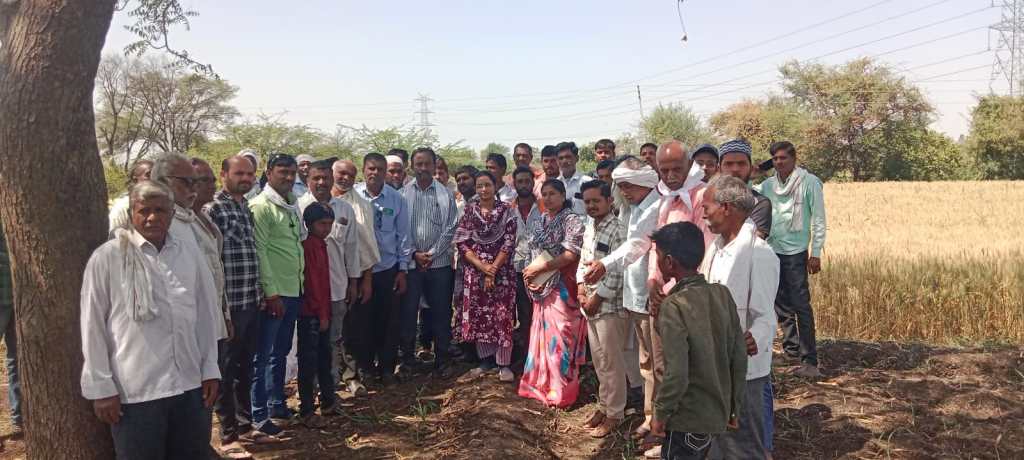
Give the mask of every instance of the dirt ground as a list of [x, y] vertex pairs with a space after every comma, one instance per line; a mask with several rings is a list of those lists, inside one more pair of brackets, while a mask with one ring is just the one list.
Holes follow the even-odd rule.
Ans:
[[[786, 375], [780, 361], [776, 374], [775, 459], [945, 458], [1024, 459], [1024, 348], [943, 348], [918, 345], [824, 341], [818, 348], [826, 378], [813, 383]], [[632, 458], [638, 453], [626, 434], [640, 422], [640, 416], [628, 417], [618, 433], [601, 440], [590, 439], [579, 426], [594, 409], [596, 382], [592, 372], [586, 372], [582, 399], [568, 410], [555, 410], [516, 396], [514, 386], [499, 383], [494, 375], [474, 380], [462, 376], [441, 382], [422, 376], [392, 388], [378, 389], [365, 398], [352, 398], [343, 393], [348, 416], [332, 418], [326, 430], [310, 430], [297, 426], [289, 429], [292, 439], [277, 446], [249, 446], [257, 459], [615, 459]], [[8, 438], [0, 459], [25, 457], [22, 441]], [[11, 430], [7, 417], [0, 416], [0, 435], [7, 439]], [[460, 374], [470, 366], [462, 365]]]

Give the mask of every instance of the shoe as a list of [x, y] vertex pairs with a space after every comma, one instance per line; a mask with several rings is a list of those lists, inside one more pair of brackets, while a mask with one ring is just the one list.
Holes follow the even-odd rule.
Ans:
[[293, 410], [285, 406], [278, 406], [271, 409], [270, 414], [270, 418], [274, 420], [289, 421], [293, 419], [298, 414]]
[[602, 422], [591, 430], [589, 434], [592, 438], [603, 438], [607, 436], [617, 428], [621, 421], [621, 419], [606, 418]]
[[336, 403], [327, 408], [321, 407], [320, 410], [320, 415], [324, 417], [342, 416], [346, 415], [340, 403]]
[[515, 375], [509, 367], [501, 367], [498, 374], [499, 378], [499, 381], [506, 383], [512, 383], [515, 379]]
[[661, 453], [662, 447], [662, 445], [655, 446], [644, 452], [644, 457], [648, 459], [661, 459]]
[[595, 411], [588, 420], [584, 423], [584, 427], [589, 429], [593, 429], [599, 426], [604, 422], [606, 418], [606, 414], [601, 411]]
[[314, 413], [311, 413], [306, 415], [299, 418], [299, 423], [307, 428], [314, 429], [320, 429], [326, 427], [327, 423], [323, 418], [319, 416]]
[[358, 397], [362, 397], [368, 394], [366, 387], [358, 380], [350, 380], [345, 384], [348, 392], [354, 396]]
[[792, 372], [796, 376], [808, 379], [818, 379], [824, 377], [820, 370], [817, 366], [811, 364], [805, 363]]
[[381, 384], [386, 387], [393, 386], [399, 383], [397, 377], [392, 373], [386, 373], [381, 376]]
[[435, 357], [434, 353], [428, 349], [422, 349], [417, 353], [417, 357], [420, 361], [425, 362], [434, 361]]
[[282, 428], [278, 426], [271, 420], [268, 420], [254, 430], [254, 433], [258, 433], [267, 436], [274, 436], [279, 437], [285, 432]]

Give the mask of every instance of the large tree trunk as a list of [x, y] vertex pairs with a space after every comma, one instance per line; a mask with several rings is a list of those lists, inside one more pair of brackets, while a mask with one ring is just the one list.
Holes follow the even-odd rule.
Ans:
[[92, 251], [106, 239], [106, 189], [94, 131], [93, 88], [100, 56], [113, 13], [114, 0], [2, 0], [6, 7], [0, 60], [0, 211], [12, 258], [19, 350], [19, 370], [24, 394], [25, 428], [29, 459], [76, 459], [113, 458], [109, 429], [92, 415], [91, 405], [80, 395], [79, 382], [82, 361], [79, 320], [79, 293], [85, 265]]

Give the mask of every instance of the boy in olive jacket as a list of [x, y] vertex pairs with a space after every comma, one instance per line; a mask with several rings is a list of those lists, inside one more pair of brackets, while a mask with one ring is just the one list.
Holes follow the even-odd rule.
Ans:
[[736, 428], [745, 387], [747, 359], [745, 339], [730, 292], [724, 285], [709, 284], [697, 270], [704, 256], [703, 232], [691, 222], [680, 222], [663, 226], [651, 236], [656, 248], [658, 266], [664, 276], [676, 280], [675, 286], [662, 303], [658, 315], [658, 325], [663, 344], [665, 372], [663, 382], [654, 405], [654, 418], [651, 426], [653, 434], [665, 436], [660, 458], [667, 460], [700, 459], [705, 457], [714, 435]]

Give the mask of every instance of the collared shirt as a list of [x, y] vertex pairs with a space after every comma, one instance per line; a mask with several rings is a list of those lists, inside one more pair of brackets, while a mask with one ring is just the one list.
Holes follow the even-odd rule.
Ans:
[[[302, 290], [304, 260], [301, 242], [303, 227], [295, 207], [285, 207], [274, 202], [268, 195], [277, 193], [270, 186], [248, 204], [253, 216], [255, 241], [260, 268], [260, 283], [265, 297], [281, 296], [290, 297], [300, 297]], [[295, 204], [295, 197], [289, 196], [288, 201]]]
[[498, 190], [498, 198], [502, 201], [507, 203], [511, 203], [517, 198], [518, 194], [514, 187], [511, 185], [506, 184], [502, 188]]
[[[359, 230], [354, 210], [351, 205], [339, 198], [333, 196], [328, 203], [334, 213], [334, 221], [332, 228], [325, 241], [328, 255], [330, 287], [330, 301], [341, 301], [346, 300], [347, 290], [350, 278], [357, 278], [361, 277], [359, 243]], [[306, 208], [316, 200], [312, 193], [308, 193], [298, 199], [300, 214], [304, 214]], [[310, 261], [308, 255], [304, 261]], [[305, 285], [309, 285], [308, 277]], [[308, 235], [306, 240], [311, 239]]]
[[372, 196], [365, 183], [355, 184], [354, 190], [370, 202], [374, 210], [373, 223], [376, 238], [381, 259], [373, 268], [374, 273], [385, 271], [397, 267], [404, 271], [411, 259], [410, 225], [409, 212], [402, 195], [389, 185], [385, 184], [378, 195]]
[[332, 196], [349, 204], [353, 209], [358, 226], [359, 244], [358, 242], [359, 254], [359, 271], [363, 272], [370, 269], [380, 261], [380, 256], [373, 227], [373, 218], [374, 214], [373, 207], [368, 200], [364, 198], [358, 193], [351, 190], [348, 192], [340, 195], [334, 190], [332, 190]]
[[[790, 229], [793, 214], [792, 197], [775, 193], [775, 186], [778, 182], [778, 176], [770, 177], [760, 184], [760, 192], [770, 200], [773, 208], [771, 232], [768, 241], [778, 255], [793, 255], [810, 250], [811, 257], [820, 257], [826, 239], [826, 217], [824, 203], [823, 186], [819, 178], [807, 172], [802, 185], [804, 195], [802, 212], [803, 220], [801, 228], [796, 231]], [[792, 175], [787, 180], [793, 179]]]
[[[687, 206], [684, 200], [678, 196], [662, 196], [659, 205], [657, 227], [676, 222], [692, 222], [702, 231], [706, 247], [713, 240], [715, 235], [708, 228], [703, 215], [703, 195], [707, 185], [702, 185], [689, 191], [689, 195], [693, 208]], [[667, 293], [672, 289], [674, 282], [670, 280], [662, 280], [657, 264], [654, 248], [651, 248], [649, 260], [649, 278], [663, 284], [663, 293]]]
[[[592, 217], [587, 217], [580, 259], [577, 269], [576, 280], [582, 284], [588, 264], [592, 261], [599, 260], [621, 246], [625, 238], [626, 228], [617, 217], [610, 213], [599, 221], [595, 221]], [[595, 293], [604, 299], [598, 313], [587, 318], [596, 318], [622, 310], [621, 302], [623, 282], [623, 275], [621, 271], [606, 271], [605, 276], [595, 284], [584, 284], [590, 294]]]
[[608, 272], [620, 272], [624, 274], [623, 305], [628, 310], [639, 313], [647, 313], [647, 302], [649, 295], [647, 284], [649, 276], [649, 260], [653, 251], [650, 236], [658, 226], [658, 205], [661, 197], [657, 190], [652, 190], [639, 205], [629, 205], [624, 209], [621, 218], [625, 228], [625, 241], [610, 254], [600, 260]]
[[300, 197], [304, 195], [309, 192], [308, 186], [299, 178], [298, 174], [296, 174], [295, 182], [293, 186], [292, 191], [295, 197]]
[[525, 218], [519, 210], [518, 198], [511, 203], [512, 210], [514, 211], [517, 222], [516, 248], [513, 258], [513, 263], [517, 273], [521, 273], [532, 260], [529, 245], [530, 240], [537, 232], [543, 218], [542, 212], [538, 206], [538, 200], [534, 202]]
[[259, 262], [257, 257], [252, 214], [248, 206], [248, 202], [243, 196], [242, 203], [236, 202], [230, 194], [222, 190], [216, 194], [213, 201], [207, 204], [204, 210], [224, 236], [224, 241], [221, 259], [224, 267], [225, 281], [225, 295], [229, 308], [233, 311], [244, 311], [258, 309], [261, 299], [259, 285]]
[[309, 235], [302, 243], [304, 254], [304, 288], [303, 303], [299, 313], [301, 317], [315, 317], [325, 324], [329, 321], [331, 314], [331, 302], [332, 298], [330, 256], [328, 252], [328, 245], [326, 241], [313, 235]]
[[[430, 269], [452, 266], [453, 255], [452, 244], [457, 222], [457, 205], [449, 190], [434, 179], [426, 189], [421, 189], [417, 182], [412, 182], [402, 190], [411, 219], [410, 224], [411, 246], [412, 252], [425, 252], [432, 257]], [[406, 269], [411, 270], [418, 268], [414, 259], [409, 261]]]
[[770, 246], [756, 234], [756, 224], [749, 218], [740, 230], [740, 235], [727, 244], [720, 235], [709, 246], [702, 267], [708, 282], [725, 285], [729, 290], [736, 305], [737, 315], [742, 329], [751, 333], [758, 348], [758, 354], [748, 357], [746, 379], [750, 380], [766, 376], [771, 372], [772, 348], [777, 324], [774, 302], [779, 285], [780, 267], [778, 258]]
[[153, 303], [157, 310], [157, 316], [147, 321], [138, 321], [132, 318], [132, 302], [128, 290], [123, 287], [125, 276], [124, 250], [117, 239], [106, 242], [93, 253], [84, 272], [81, 296], [81, 335], [84, 360], [80, 383], [83, 396], [91, 400], [119, 396], [121, 402], [126, 404], [150, 401], [177, 395], [200, 387], [203, 381], [219, 378], [216, 324], [219, 320], [220, 308], [211, 278], [203, 275], [203, 259], [197, 247], [183, 244], [170, 235], [160, 250], [132, 230], [128, 241], [142, 252], [143, 267], [149, 279]]
[[213, 238], [216, 238], [205, 230], [192, 210], [175, 204], [175, 213], [169, 231], [169, 235], [173, 236], [176, 241], [184, 247], [195, 246], [205, 264], [201, 264], [199, 276], [204, 276], [209, 278], [218, 300], [218, 324], [218, 339], [224, 339], [228, 337], [228, 332], [226, 322], [230, 320], [230, 313], [227, 309], [224, 297], [223, 282], [224, 272], [221, 260], [221, 248]]
[[586, 216], [585, 207], [581, 196], [579, 196], [582, 184], [591, 181], [591, 177], [576, 171], [571, 177], [567, 178], [560, 175], [558, 178], [565, 186], [567, 199], [572, 200], [573, 206], [573, 210], [577, 215]]

